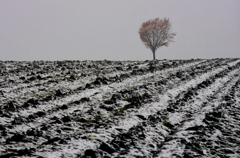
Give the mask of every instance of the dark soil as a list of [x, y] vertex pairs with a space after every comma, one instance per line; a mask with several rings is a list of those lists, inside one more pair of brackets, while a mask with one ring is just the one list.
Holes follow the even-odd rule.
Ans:
[[240, 158], [240, 81], [240, 59], [218, 59], [165, 60], [147, 61], [36, 61], [29, 62], [0, 61], [0, 158], [31, 157], [75, 157], [95, 158], [106, 157], [136, 157], [140, 158], [149, 157], [156, 157], [167, 158], [171, 157], [182, 158], [209, 157], [214, 158], [219, 157]]

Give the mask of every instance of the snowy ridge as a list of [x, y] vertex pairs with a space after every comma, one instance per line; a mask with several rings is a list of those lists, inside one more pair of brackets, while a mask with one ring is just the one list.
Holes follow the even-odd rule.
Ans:
[[[63, 157], [153, 157], [165, 157], [202, 155], [213, 157], [222, 153], [214, 153], [213, 148], [200, 140], [193, 140], [192, 136], [196, 134], [191, 130], [199, 130], [204, 127], [209, 133], [216, 131], [214, 141], [219, 141], [217, 135], [225, 136], [223, 129], [213, 130], [209, 121], [218, 120], [219, 115], [223, 118], [223, 113], [232, 114], [232, 112], [215, 111], [219, 104], [230, 105], [237, 111], [238, 97], [239, 92], [237, 88], [239, 83], [240, 59], [211, 59], [199, 60], [189, 60], [155, 61], [140, 61], [133, 62], [91, 61], [41, 62], [32, 63], [22, 62], [2, 62], [5, 66], [1, 80], [0, 94], [2, 100], [0, 118], [1, 135], [0, 140], [0, 157]], [[239, 150], [224, 146], [223, 150], [231, 151], [230, 155], [237, 155]], [[20, 78], [24, 73], [24, 65], [30, 69], [26, 70], [27, 78]], [[199, 152], [194, 145], [195, 141], [200, 141]], [[36, 77], [39, 71], [43, 71], [42, 77]], [[24, 92], [27, 99], [22, 102]], [[233, 113], [232, 121], [237, 118]], [[211, 119], [213, 114], [217, 119]], [[89, 76], [82, 76], [83, 72]], [[33, 91], [28, 93], [28, 89]], [[222, 102], [218, 100], [227, 100]], [[238, 126], [235, 131], [238, 132]], [[52, 74], [48, 69], [53, 71]], [[188, 137], [184, 138], [187, 133]], [[15, 77], [16, 81], [12, 81]]]

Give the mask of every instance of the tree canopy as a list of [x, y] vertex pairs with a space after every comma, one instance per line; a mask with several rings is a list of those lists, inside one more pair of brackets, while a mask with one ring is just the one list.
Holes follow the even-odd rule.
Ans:
[[176, 34], [171, 32], [171, 24], [169, 20], [169, 19], [166, 18], [162, 19], [156, 18], [154, 19], [149, 20], [145, 22], [144, 22], [139, 30], [139, 34], [142, 41], [144, 43], [146, 47], [151, 49], [153, 53], [153, 58], [155, 61], [155, 53], [158, 48], [162, 46], [168, 46], [170, 42], [173, 42], [173, 39]]

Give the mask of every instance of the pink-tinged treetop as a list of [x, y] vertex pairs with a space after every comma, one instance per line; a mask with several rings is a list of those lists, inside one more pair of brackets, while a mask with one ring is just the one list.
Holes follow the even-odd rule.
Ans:
[[170, 42], [173, 42], [173, 39], [176, 34], [177, 33], [172, 33], [170, 29], [171, 29], [171, 24], [167, 18], [161, 19], [157, 18], [145, 22], [143, 23], [139, 31], [139, 34], [142, 41], [145, 45], [146, 47], [151, 49], [153, 53], [154, 58], [155, 60], [155, 52], [159, 47], [164, 46], [168, 46]]

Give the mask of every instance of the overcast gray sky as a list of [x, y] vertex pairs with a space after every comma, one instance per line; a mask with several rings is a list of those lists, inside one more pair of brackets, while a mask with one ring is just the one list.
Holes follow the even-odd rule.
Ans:
[[152, 55], [151, 50], [146, 48], [139, 37], [138, 31], [142, 23], [150, 19], [168, 17], [172, 24], [172, 31], [178, 33], [175, 37], [175, 42], [166, 47], [160, 47], [156, 52], [156, 59], [180, 59], [203, 58], [240, 58], [240, 0], [0, 0], [0, 60], [105, 60], [152, 60]]

